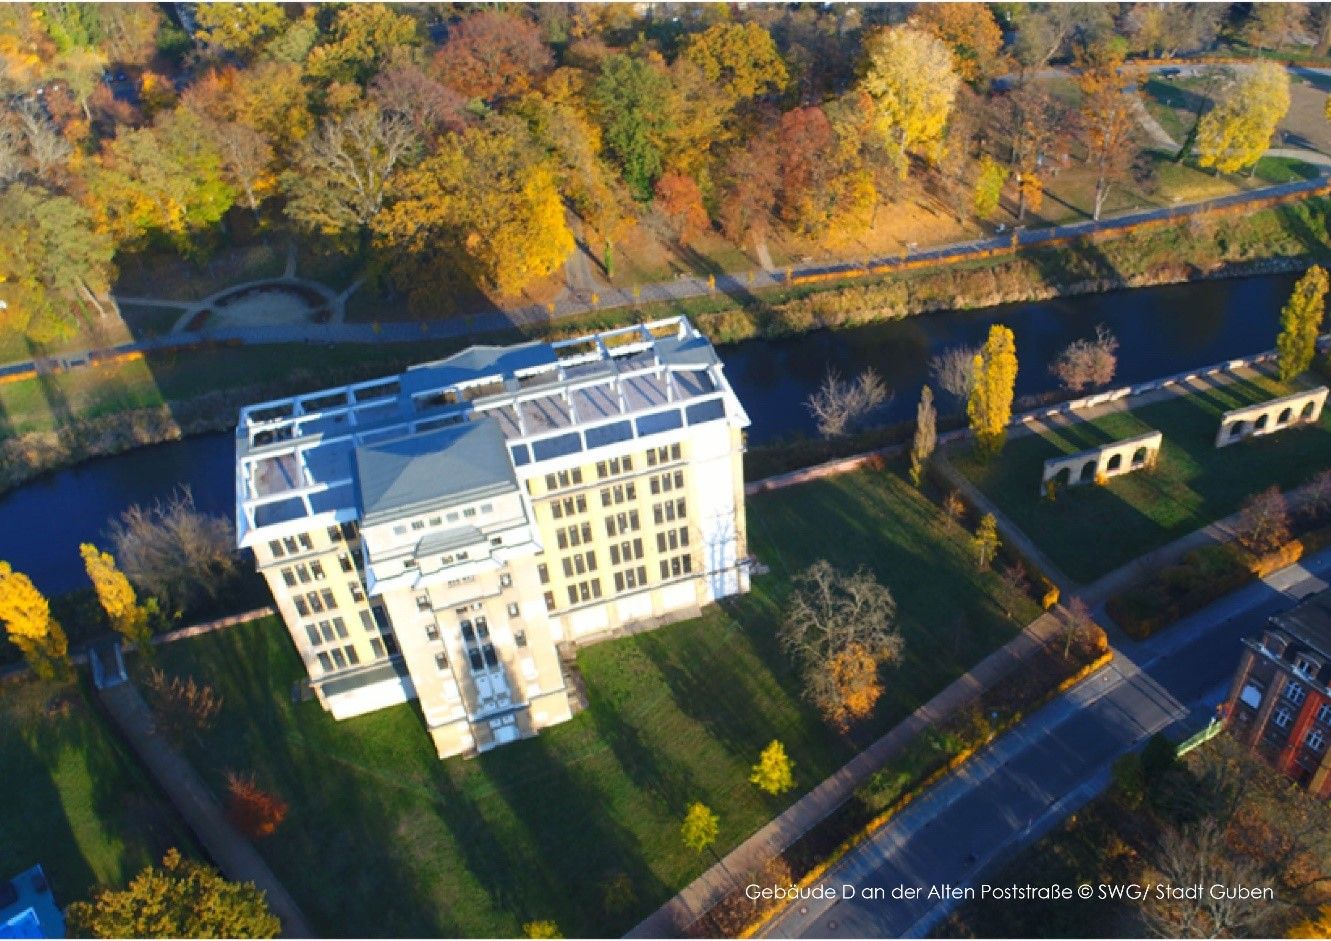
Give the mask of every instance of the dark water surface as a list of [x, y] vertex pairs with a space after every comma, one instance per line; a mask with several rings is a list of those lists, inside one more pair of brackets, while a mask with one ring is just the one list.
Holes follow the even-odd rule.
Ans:
[[[842, 331], [824, 331], [779, 341], [752, 341], [718, 349], [731, 382], [753, 421], [749, 439], [754, 445], [815, 430], [803, 403], [831, 365], [845, 377], [875, 367], [895, 393], [894, 400], [875, 417], [884, 425], [911, 419], [930, 357], [951, 345], [981, 343], [991, 323], [1002, 322], [1013, 329], [1020, 361], [1017, 396], [1046, 392], [1056, 385], [1046, 366], [1058, 350], [1074, 339], [1091, 336], [1103, 322], [1120, 340], [1118, 381], [1137, 382], [1273, 347], [1279, 312], [1293, 285], [1295, 275], [1273, 275], [1108, 293], [966, 311], [936, 313]], [[86, 585], [76, 546], [82, 541], [102, 541], [107, 522], [134, 503], [150, 504], [183, 485], [190, 486], [200, 510], [232, 517], [234, 510], [234, 444], [230, 434], [213, 434], [145, 448], [57, 472], [0, 497], [0, 557], [30, 575], [43, 592], [56, 594]]]

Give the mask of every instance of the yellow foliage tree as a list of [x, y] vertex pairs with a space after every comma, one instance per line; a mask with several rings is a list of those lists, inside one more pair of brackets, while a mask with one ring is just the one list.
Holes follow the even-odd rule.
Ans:
[[998, 533], [996, 519], [993, 514], [987, 513], [982, 517], [972, 540], [972, 545], [976, 555], [977, 568], [988, 569], [994, 558], [1001, 544], [1000, 538]]
[[794, 787], [793, 770], [794, 764], [788, 756], [780, 740], [773, 740], [762, 752], [758, 762], [753, 766], [749, 781], [773, 796], [780, 794]]
[[1276, 345], [1278, 364], [1281, 379], [1288, 382], [1309, 368], [1316, 353], [1316, 344], [1325, 315], [1329, 283], [1327, 270], [1315, 265], [1308, 269], [1296, 284], [1290, 298], [1281, 313], [1281, 328]]
[[965, 81], [970, 82], [995, 74], [1000, 64], [1003, 34], [988, 5], [981, 3], [964, 2], [960, 3], [930, 3], [918, 5], [909, 20], [910, 25], [925, 30], [947, 44], [952, 50], [958, 72]]
[[832, 695], [818, 704], [822, 712], [839, 728], [846, 729], [854, 722], [867, 718], [873, 711], [883, 692], [879, 669], [879, 660], [865, 645], [855, 642], [828, 658], [826, 667], [828, 682]]
[[196, 37], [201, 43], [242, 56], [247, 56], [255, 51], [265, 42], [278, 34], [286, 25], [286, 14], [281, 4], [268, 2], [217, 2], [198, 5], [194, 13], [198, 30]]
[[1197, 127], [1196, 144], [1199, 166], [1212, 167], [1223, 173], [1233, 173], [1254, 166], [1269, 146], [1278, 124], [1290, 107], [1289, 76], [1283, 65], [1268, 61], [1257, 64], [1239, 78], [1230, 93], [1202, 117]]
[[1291, 927], [1287, 933], [1288, 938], [1313, 938], [1322, 939], [1331, 938], [1331, 905], [1323, 905], [1317, 915], [1307, 918]]
[[866, 37], [860, 88], [873, 99], [873, 126], [903, 180], [908, 176], [910, 154], [914, 154], [935, 163], [941, 155], [945, 134], [960, 80], [955, 68], [952, 52], [945, 43], [929, 33], [909, 26], [895, 26], [878, 30]]
[[757, 22], [720, 22], [688, 38], [682, 55], [700, 67], [710, 82], [719, 83], [733, 99], [747, 99], [769, 91], [780, 91], [788, 81], [788, 73], [769, 32]]
[[9, 563], [0, 561], [0, 621], [4, 622], [8, 638], [23, 654], [36, 674], [43, 679], [69, 679], [72, 675], [66, 635], [61, 627], [51, 616], [48, 602], [26, 575], [14, 571]]
[[688, 807], [681, 829], [681, 834], [685, 846], [699, 853], [715, 842], [719, 833], [719, 817], [701, 802], [694, 802]]
[[1003, 325], [996, 324], [991, 327], [986, 342], [974, 360], [974, 383], [967, 404], [967, 411], [970, 427], [981, 455], [994, 456], [1001, 451], [1005, 443], [1007, 425], [1011, 418], [1013, 397], [1018, 368], [1014, 336], [1011, 330]]
[[113, 628], [143, 653], [151, 653], [151, 631], [149, 621], [149, 609], [138, 603], [135, 591], [128, 579], [118, 568], [115, 558], [109, 553], [100, 551], [93, 543], [80, 544], [80, 554], [98, 600]]
[[524, 923], [522, 927], [524, 936], [530, 939], [562, 939], [564, 936], [558, 927], [557, 923], [551, 920], [537, 920]]

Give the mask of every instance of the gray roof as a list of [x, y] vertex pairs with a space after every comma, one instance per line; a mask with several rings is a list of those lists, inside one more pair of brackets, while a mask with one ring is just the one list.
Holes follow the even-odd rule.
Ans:
[[463, 526], [431, 533], [421, 538], [417, 544], [415, 554], [418, 558], [455, 549], [485, 541], [485, 537], [479, 529], [474, 526]]
[[418, 514], [430, 508], [454, 504], [516, 489], [516, 480], [501, 430], [493, 419], [484, 417], [455, 426], [355, 448], [354, 457], [356, 494], [362, 521], [372, 523]]
[[680, 338], [675, 335], [656, 339], [656, 351], [663, 361], [671, 365], [705, 367], [715, 364], [719, 361], [710, 342], [703, 336]]
[[550, 343], [533, 342], [504, 347], [487, 345], [473, 346], [444, 359], [412, 367], [400, 376], [401, 395], [408, 398], [419, 391], [444, 387], [496, 375], [511, 376], [517, 370], [557, 364], [557, 355]]
[[393, 679], [409, 679], [409, 673], [403, 664], [395, 657], [353, 673], [342, 674], [320, 684], [325, 695], [334, 696], [367, 687]]
[[1272, 616], [1271, 620], [1273, 624], [1323, 657], [1331, 661], [1331, 589], [1327, 589], [1307, 598], [1288, 611]]

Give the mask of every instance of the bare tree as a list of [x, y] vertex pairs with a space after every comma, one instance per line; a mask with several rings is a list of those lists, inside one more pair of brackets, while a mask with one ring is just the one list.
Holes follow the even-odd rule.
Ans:
[[191, 491], [184, 487], [164, 503], [159, 502], [149, 509], [135, 504], [109, 525], [109, 535], [122, 570], [144, 594], [157, 598], [165, 612], [179, 612], [204, 597], [215, 598], [224, 583], [236, 572], [235, 536], [231, 523], [224, 518], [205, 514], [197, 510]]
[[1117, 365], [1118, 340], [1106, 326], [1102, 324], [1097, 326], [1095, 338], [1075, 340], [1062, 350], [1050, 365], [1050, 371], [1069, 392], [1078, 393], [1084, 389], [1107, 385], [1114, 377]]
[[67, 140], [55, 127], [40, 106], [26, 102], [16, 111], [27, 143], [28, 155], [39, 177], [47, 179], [53, 169], [64, 164], [71, 154], [71, 146]]
[[848, 718], [859, 718], [871, 711], [881, 691], [876, 682], [879, 666], [900, 661], [904, 641], [895, 627], [896, 603], [889, 589], [878, 581], [865, 565], [848, 574], [838, 570], [825, 560], [819, 560], [798, 576], [778, 635], [782, 648], [802, 664], [806, 695], [824, 715], [843, 726]]
[[370, 97], [387, 113], [400, 115], [407, 119], [422, 138], [430, 138], [441, 129], [461, 130], [466, 122], [466, 98], [453, 89], [437, 81], [418, 66], [410, 63], [401, 63], [381, 71], [372, 82], [369, 91]]
[[394, 170], [417, 150], [418, 139], [409, 121], [400, 115], [383, 113], [373, 108], [362, 108], [346, 116], [326, 119], [317, 131], [303, 142], [297, 154], [295, 168], [283, 180], [290, 197], [286, 210], [294, 219], [311, 228], [331, 234], [340, 233], [367, 225], [383, 206], [387, 184]]
[[229, 181], [243, 193], [246, 205], [256, 214], [265, 194], [260, 188], [273, 163], [274, 150], [268, 136], [261, 131], [237, 121], [220, 121], [201, 115], [203, 123], [221, 156], [223, 168]]
[[[1331, 469], [1323, 469], [1315, 474], [1305, 486], [1303, 508], [1306, 515], [1315, 520], [1321, 518], [1331, 507]], [[1331, 22], [1331, 10], [1326, 18]]]
[[1267, 933], [1259, 929], [1269, 923], [1279, 908], [1257, 891], [1256, 897], [1228, 898], [1229, 893], [1212, 891], [1213, 886], [1276, 890], [1274, 884], [1253, 862], [1235, 855], [1228, 845], [1222, 828], [1213, 819], [1205, 819], [1187, 830], [1167, 829], [1162, 836], [1155, 863], [1159, 878], [1151, 880], [1156, 885], [1179, 887], [1202, 887], [1197, 898], [1158, 898], [1159, 892], [1149, 893], [1141, 911], [1148, 927], [1158, 936], [1166, 938], [1204, 938], [1258, 936]]
[[1251, 497], [1243, 505], [1235, 531], [1235, 537], [1242, 546], [1255, 554], [1260, 555], [1275, 551], [1291, 539], [1288, 505], [1284, 496], [1277, 487], [1273, 486]]
[[1081, 596], [1070, 598], [1061, 622], [1061, 631], [1064, 641], [1063, 658], [1068, 659], [1073, 644], [1088, 636], [1097, 626], [1088, 605]]
[[0, 121], [0, 188], [8, 185], [21, 177], [25, 168], [23, 135], [10, 119], [6, 118]]
[[974, 361], [978, 352], [977, 348], [970, 346], [956, 346], [947, 348], [929, 361], [929, 371], [938, 386], [959, 402], [966, 403], [975, 384], [975, 372]]
[[890, 394], [880, 376], [872, 369], [867, 369], [854, 381], [843, 381], [834, 369], [829, 368], [822, 384], [806, 401], [806, 407], [814, 417], [819, 433], [826, 438], [841, 437], [889, 400]]

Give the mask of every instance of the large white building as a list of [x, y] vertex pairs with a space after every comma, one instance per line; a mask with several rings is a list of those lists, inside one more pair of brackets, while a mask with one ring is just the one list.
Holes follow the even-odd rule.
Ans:
[[749, 423], [709, 342], [682, 317], [555, 342], [475, 347], [395, 376], [256, 405], [243, 410], [237, 432], [237, 529], [240, 546], [252, 549], [323, 705], [339, 720], [417, 697], [440, 757], [487, 749], [571, 717], [570, 688], [560, 653], [620, 629], [649, 626], [696, 614], [702, 604], [748, 589], [742, 471], [743, 430]]

